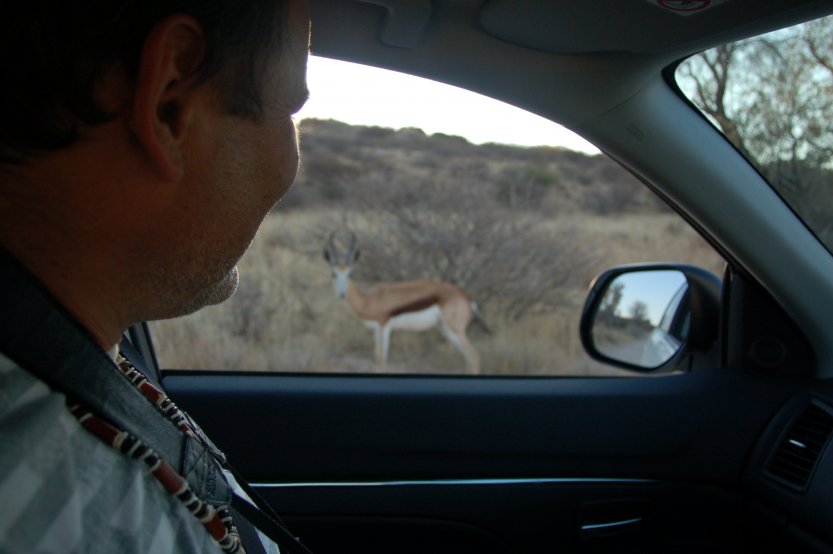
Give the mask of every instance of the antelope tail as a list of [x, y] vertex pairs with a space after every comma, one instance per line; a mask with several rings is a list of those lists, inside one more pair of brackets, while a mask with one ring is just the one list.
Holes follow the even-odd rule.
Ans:
[[476, 302], [472, 302], [471, 305], [474, 322], [478, 323], [484, 332], [490, 335], [494, 333], [492, 331], [486, 323], [480, 312], [479, 308]]

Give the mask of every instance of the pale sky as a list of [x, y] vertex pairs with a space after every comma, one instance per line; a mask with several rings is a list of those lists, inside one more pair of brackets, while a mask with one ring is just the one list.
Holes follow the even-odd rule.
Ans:
[[622, 292], [622, 298], [616, 313], [622, 317], [629, 317], [629, 310], [635, 302], [643, 302], [647, 309], [649, 318], [652, 324], [657, 325], [673, 297], [687, 281], [685, 277], [681, 272], [674, 270], [658, 270], [660, 271], [642, 272], [622, 275], [615, 280], [624, 285]]
[[298, 121], [304, 118], [333, 119], [352, 124], [390, 127], [396, 129], [407, 127], [419, 127], [428, 134], [439, 133], [462, 136], [476, 144], [490, 142], [528, 146], [559, 146], [596, 155], [599, 150], [576, 134], [544, 118], [478, 94], [447, 85], [420, 78], [389, 71], [325, 58], [311, 56], [308, 69], [310, 99], [296, 117]]

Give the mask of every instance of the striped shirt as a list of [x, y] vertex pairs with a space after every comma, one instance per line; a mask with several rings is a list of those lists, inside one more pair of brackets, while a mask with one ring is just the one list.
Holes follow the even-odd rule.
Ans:
[[80, 554], [149, 553], [157, 554], [180, 553], [220, 554], [220, 550], [194, 516], [176, 499], [168, 495], [160, 484], [151, 476], [143, 462], [129, 459], [83, 429], [66, 408], [64, 395], [51, 390], [42, 382], [0, 354], [0, 554], [19, 554], [76, 553]]

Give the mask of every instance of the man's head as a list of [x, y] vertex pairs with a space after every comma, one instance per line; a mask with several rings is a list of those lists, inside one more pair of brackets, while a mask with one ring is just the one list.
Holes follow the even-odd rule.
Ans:
[[113, 64], [122, 65], [130, 78], [136, 79], [144, 42], [155, 24], [173, 14], [188, 14], [200, 24], [206, 43], [205, 57], [198, 71], [200, 80], [215, 82], [229, 113], [253, 119], [262, 115], [261, 89], [265, 66], [280, 53], [287, 30], [287, 0], [100, 0], [76, 1], [66, 0], [36, 1], [15, 2], [5, 7], [0, 30], [0, 55], [6, 83], [0, 90], [0, 119], [3, 123], [0, 139], [0, 161], [20, 161], [30, 155], [70, 145], [77, 135], [79, 125], [98, 124], [114, 117], [96, 98], [94, 88], [103, 71]]
[[24, 2], [4, 15], [2, 53], [7, 84], [0, 93], [0, 108], [4, 123], [0, 140], [0, 244], [26, 264], [104, 345], [132, 321], [180, 316], [231, 296], [237, 284], [236, 263], [252, 239], [261, 221], [293, 182], [298, 164], [297, 136], [292, 116], [308, 96], [305, 79], [309, 24], [305, 0], [106, 0], [81, 2]]

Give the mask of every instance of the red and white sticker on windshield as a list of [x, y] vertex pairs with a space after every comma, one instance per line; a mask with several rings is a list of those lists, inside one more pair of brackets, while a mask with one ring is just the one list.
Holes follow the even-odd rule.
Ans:
[[724, 3], [729, 0], [645, 0], [650, 3], [666, 11], [685, 16], [697, 14]]

